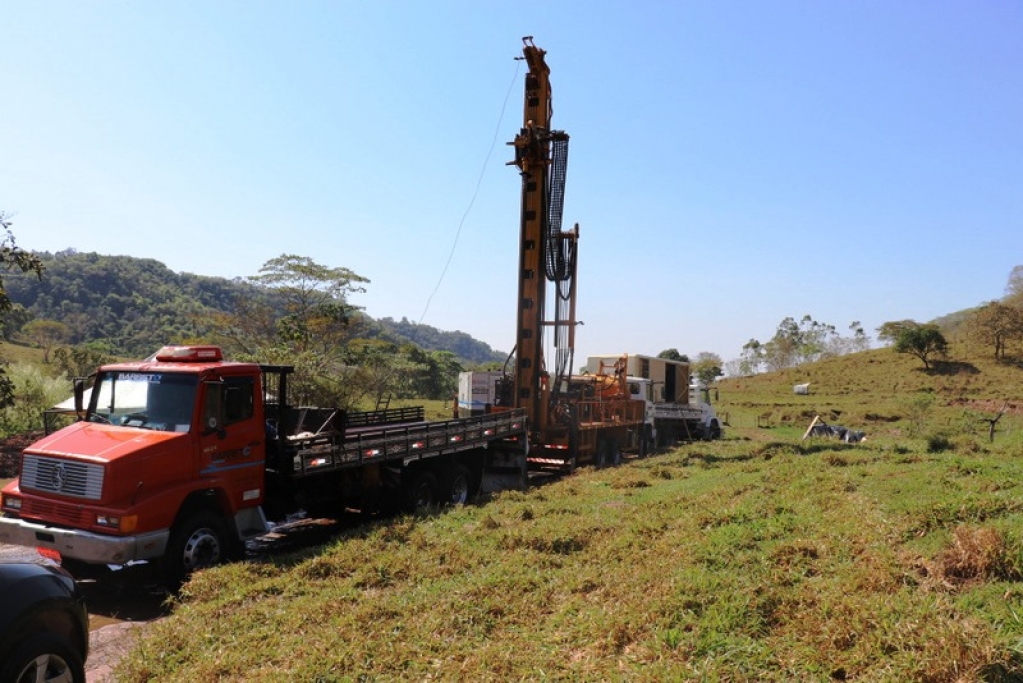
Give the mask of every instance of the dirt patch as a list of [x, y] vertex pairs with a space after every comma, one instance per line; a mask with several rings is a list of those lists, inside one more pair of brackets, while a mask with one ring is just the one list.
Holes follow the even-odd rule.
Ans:
[[957, 399], [950, 402], [950, 405], [961, 406], [969, 410], [981, 413], [996, 415], [1001, 412], [1011, 415], [1023, 415], [1023, 404], [1012, 401], [1000, 399]]

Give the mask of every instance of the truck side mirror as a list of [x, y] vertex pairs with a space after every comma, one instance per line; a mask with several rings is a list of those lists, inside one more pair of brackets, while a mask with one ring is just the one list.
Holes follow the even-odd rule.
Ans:
[[80, 420], [84, 418], [84, 404], [85, 378], [76, 378], [73, 380], [74, 400], [74, 404], [78, 419]]

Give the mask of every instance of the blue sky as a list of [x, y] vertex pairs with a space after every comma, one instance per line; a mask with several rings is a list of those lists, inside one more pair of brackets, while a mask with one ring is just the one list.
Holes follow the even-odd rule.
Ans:
[[856, 319], [871, 333], [885, 320], [930, 319], [1002, 296], [1008, 275], [1023, 259], [1023, 6], [1017, 1], [699, 2], [445, 2], [19, 2], [0, 0], [0, 209], [14, 214], [16, 238], [25, 249], [123, 254], [158, 259], [174, 270], [232, 278], [254, 275], [267, 259], [288, 252], [352, 270], [372, 281], [353, 301], [375, 317], [404, 317], [447, 330], [461, 330], [507, 352], [514, 342], [519, 186], [508, 143], [521, 126], [523, 65], [517, 61], [525, 34], [548, 52], [554, 102], [553, 126], [571, 135], [564, 220], [581, 228], [577, 360], [596, 353], [716, 352], [727, 362], [751, 338], [769, 340], [784, 317], [810, 315], [843, 331]]

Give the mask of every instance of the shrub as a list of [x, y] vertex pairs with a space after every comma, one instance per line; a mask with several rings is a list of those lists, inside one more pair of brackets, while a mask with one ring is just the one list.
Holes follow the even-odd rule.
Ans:
[[943, 433], [931, 434], [927, 439], [927, 452], [932, 453], [939, 453], [953, 450], [953, 443], [949, 436]]
[[41, 429], [43, 425], [43, 412], [70, 395], [71, 389], [66, 380], [47, 376], [38, 366], [22, 363], [11, 364], [6, 373], [13, 383], [15, 400], [12, 406], [0, 410], [0, 436], [4, 437], [14, 434]]

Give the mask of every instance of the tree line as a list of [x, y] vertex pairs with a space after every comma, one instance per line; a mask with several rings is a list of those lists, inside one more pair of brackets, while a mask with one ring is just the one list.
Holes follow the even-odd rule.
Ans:
[[[86, 345], [113, 356], [144, 357], [166, 342], [198, 337], [202, 326], [197, 324], [211, 311], [232, 311], [242, 302], [266, 303], [283, 314], [283, 301], [259, 277], [230, 279], [173, 272], [157, 260], [122, 256], [107, 256], [70, 249], [52, 254], [45, 252], [33, 253], [45, 275], [42, 279], [23, 272], [10, 272], [6, 284], [12, 306], [0, 323], [0, 335], [7, 340], [28, 336], [42, 347]], [[505, 355], [461, 332], [445, 332], [431, 327], [387, 318], [373, 320], [356, 309], [355, 314], [368, 336], [400, 343], [412, 342], [427, 350], [451, 350], [463, 363], [472, 364], [503, 361]]]
[[[44, 363], [67, 378], [87, 375], [99, 365], [117, 358], [145, 358], [165, 344], [219, 343], [233, 359], [296, 365], [296, 400], [345, 407], [403, 397], [449, 399], [455, 394], [459, 370], [496, 367], [507, 356], [463, 332], [447, 332], [406, 320], [373, 319], [349, 300], [369, 282], [350, 269], [326, 267], [306, 257], [285, 254], [270, 260], [252, 277], [231, 279], [175, 273], [156, 260], [78, 252], [70, 249], [52, 254], [28, 252], [16, 247], [8, 214], [0, 213], [4, 240], [0, 249], [0, 338], [9, 342], [28, 343], [43, 349]], [[0, 382], [0, 405], [13, 402], [13, 388]]]
[[[824, 359], [869, 349], [872, 341], [857, 320], [849, 325], [850, 335], [842, 336], [833, 325], [816, 321], [809, 314], [797, 321], [789, 316], [780, 323], [774, 336], [764, 344], [753, 338], [743, 346], [740, 358], [725, 364], [728, 374], [746, 376], [760, 372], [781, 370]], [[1023, 352], [1023, 266], [1015, 266], [1009, 275], [1004, 297], [954, 316], [954, 329], [978, 348], [986, 349], [996, 361], [1010, 361]], [[909, 319], [886, 322], [876, 329], [878, 341], [896, 352], [917, 357], [928, 371], [932, 369], [934, 361], [948, 356], [949, 344], [944, 327], [936, 322], [922, 323]]]

